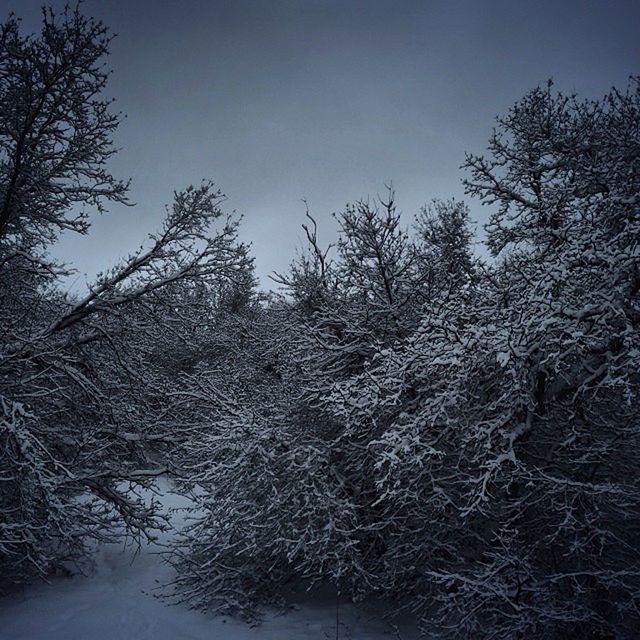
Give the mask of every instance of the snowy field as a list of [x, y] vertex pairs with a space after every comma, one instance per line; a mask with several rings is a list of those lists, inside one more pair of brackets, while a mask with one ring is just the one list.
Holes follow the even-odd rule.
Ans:
[[[266, 614], [263, 623], [255, 628], [233, 618], [206, 615], [179, 605], [170, 606], [157, 597], [159, 585], [171, 579], [172, 568], [162, 561], [158, 553], [171, 534], [158, 536], [158, 542], [144, 547], [136, 554], [134, 548], [117, 545], [103, 545], [97, 553], [95, 570], [88, 577], [56, 578], [51, 583], [33, 586], [16, 595], [0, 600], [0, 640], [206, 640], [220, 639], [237, 640], [310, 640], [334, 638], [360, 640], [394, 639], [411, 640], [419, 635], [411, 630], [373, 619], [371, 614], [350, 605], [340, 605], [339, 636], [336, 635], [336, 611], [334, 602], [308, 604], [309, 597], [284, 614]], [[169, 493], [169, 487], [165, 483], [162, 502], [167, 510], [186, 505], [186, 498]], [[171, 515], [174, 524], [179, 526], [182, 518], [179, 511]]]

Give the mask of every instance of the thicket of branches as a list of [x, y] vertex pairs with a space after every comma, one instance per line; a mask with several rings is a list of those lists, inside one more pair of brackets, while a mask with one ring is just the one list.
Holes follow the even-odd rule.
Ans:
[[58, 282], [70, 269], [51, 260], [47, 251], [61, 231], [86, 233], [91, 210], [126, 200], [127, 186], [107, 171], [119, 117], [101, 96], [108, 76], [103, 64], [111, 38], [103, 25], [70, 8], [58, 16], [45, 10], [41, 34], [25, 37], [12, 17], [0, 32], [0, 577], [4, 587], [83, 561], [92, 542], [149, 534], [164, 524], [157, 508], [138, 492], [167, 471], [194, 500], [191, 524], [179, 535], [172, 556], [175, 594], [193, 606], [256, 617], [261, 605], [278, 601], [286, 584], [327, 585], [356, 600], [381, 595], [418, 614], [432, 637], [630, 638], [640, 624], [640, 497], [638, 451], [640, 342], [640, 82], [591, 102], [560, 94], [550, 85], [530, 91], [498, 121], [485, 156], [467, 156], [466, 191], [492, 208], [486, 236], [491, 260], [476, 259], [468, 207], [456, 200], [431, 202], [406, 226], [390, 191], [382, 198], [358, 201], [336, 216], [339, 230], [335, 246], [321, 247], [312, 216], [304, 226], [309, 244], [285, 273], [274, 276], [279, 293], [258, 294], [248, 249], [237, 240], [237, 225], [222, 212], [223, 195], [207, 183], [176, 193], [162, 226], [131, 255], [97, 278], [83, 295], [63, 294]]
[[201, 371], [210, 386], [189, 405], [200, 425], [184, 451], [201, 513], [175, 553], [180, 594], [195, 606], [230, 609], [254, 616], [256, 604], [273, 601], [287, 582], [328, 583], [357, 600], [374, 595], [390, 596], [422, 617], [426, 632], [443, 637], [632, 637], [639, 623], [638, 600], [640, 577], [638, 426], [640, 283], [640, 92], [634, 79], [626, 92], [614, 90], [601, 101], [584, 101], [555, 92], [550, 85], [530, 92], [499, 120], [486, 156], [467, 156], [467, 191], [495, 209], [486, 231], [493, 259], [483, 264], [473, 257], [468, 211], [461, 202], [436, 202], [421, 212], [410, 231], [403, 227], [391, 193], [379, 202], [357, 201], [337, 217], [340, 231], [336, 247], [320, 248], [313, 218], [305, 226], [310, 246], [276, 282], [285, 287], [285, 297], [265, 307], [239, 345], [241, 366], [256, 362], [248, 379], [227, 387], [225, 399], [218, 396], [223, 383]]

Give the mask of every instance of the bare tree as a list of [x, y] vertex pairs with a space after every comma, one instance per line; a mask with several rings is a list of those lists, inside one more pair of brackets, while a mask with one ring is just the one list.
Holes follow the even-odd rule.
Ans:
[[[142, 499], [138, 491], [166, 468], [149, 454], [151, 444], [170, 441], [172, 436], [154, 427], [153, 417], [163, 412], [162, 398], [156, 389], [169, 387], [170, 374], [149, 356], [175, 329], [176, 290], [212, 289], [239, 279], [251, 263], [246, 248], [236, 240], [237, 223], [224, 218], [221, 207], [223, 196], [208, 183], [177, 193], [159, 232], [150, 235], [140, 249], [97, 278], [84, 296], [70, 296], [57, 291], [57, 278], [63, 271], [44, 252], [60, 230], [87, 232], [89, 219], [85, 205], [102, 209], [105, 200], [124, 201], [127, 184], [112, 178], [105, 164], [113, 152], [111, 137], [118, 121], [100, 95], [108, 76], [101, 63], [111, 39], [103, 25], [83, 16], [77, 8], [58, 15], [44, 11], [42, 33], [37, 37], [21, 37], [17, 20], [12, 16], [3, 27], [0, 42], [0, 144], [2, 151], [0, 174], [0, 562], [2, 583], [20, 582], [55, 569], [66, 561], [80, 562], [92, 540], [108, 540], [121, 535], [151, 535], [152, 528], [162, 526], [153, 503]], [[185, 310], [183, 326], [198, 321]]]
[[0, 238], [4, 244], [9, 237], [21, 247], [37, 247], [52, 241], [57, 231], [68, 229], [85, 233], [88, 227], [87, 212], [82, 205], [91, 205], [102, 209], [104, 200], [125, 201], [127, 184], [114, 178], [107, 170], [106, 163], [114, 152], [111, 137], [118, 124], [119, 116], [110, 112], [110, 103], [100, 95], [106, 84], [108, 75], [103, 63], [111, 38], [104, 24], [82, 15], [77, 7], [56, 15], [49, 9], [43, 10], [43, 26], [39, 36], [22, 36], [18, 19], [12, 15], [0, 30], [0, 160], [1, 187], [0, 196]]

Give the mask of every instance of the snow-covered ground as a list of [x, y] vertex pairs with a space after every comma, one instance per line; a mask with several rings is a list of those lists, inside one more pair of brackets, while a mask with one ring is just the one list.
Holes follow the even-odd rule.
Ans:
[[[159, 546], [153, 544], [143, 547], [137, 555], [134, 549], [116, 545], [103, 545], [97, 553], [95, 570], [87, 577], [56, 578], [51, 583], [33, 586], [20, 593], [0, 600], [0, 640], [312, 640], [340, 639], [367, 640], [390, 639], [413, 640], [418, 635], [409, 628], [398, 629], [389, 624], [372, 618], [370, 613], [349, 605], [340, 605], [340, 629], [337, 637], [335, 603], [302, 603], [284, 614], [267, 614], [261, 626], [252, 627], [232, 618], [209, 616], [178, 605], [171, 606], [156, 597], [160, 585], [171, 578], [172, 570], [158, 555]], [[171, 494], [166, 483], [163, 503], [167, 509], [184, 506], [185, 498]], [[168, 534], [160, 534], [158, 543], [166, 542]], [[173, 514], [173, 518], [179, 523], [180, 515]]]

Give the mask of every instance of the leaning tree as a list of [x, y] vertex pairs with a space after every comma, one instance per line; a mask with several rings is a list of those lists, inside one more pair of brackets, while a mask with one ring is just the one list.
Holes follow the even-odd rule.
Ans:
[[162, 526], [152, 503], [141, 498], [138, 490], [164, 469], [149, 456], [149, 442], [167, 439], [153, 427], [153, 416], [162, 410], [156, 387], [167, 383], [162, 367], [153, 356], [152, 335], [160, 340], [176, 329], [177, 321], [193, 322], [193, 316], [176, 316], [177, 300], [195, 300], [194, 290], [236, 280], [250, 265], [246, 250], [236, 239], [236, 224], [222, 215], [222, 194], [206, 183], [176, 194], [159, 231], [149, 236], [139, 249], [101, 275], [81, 294], [64, 294], [57, 288], [58, 278], [69, 270], [51, 259], [46, 252], [61, 231], [87, 233], [92, 209], [102, 211], [108, 202], [126, 202], [127, 183], [112, 177], [107, 165], [114, 151], [112, 139], [120, 118], [102, 96], [108, 73], [103, 64], [112, 38], [102, 24], [69, 7], [58, 15], [45, 9], [40, 35], [21, 35], [19, 21], [11, 15], [0, 32], [0, 576], [3, 584], [20, 582], [81, 559], [91, 540], [108, 540], [123, 534], [144, 535], [153, 526]]

